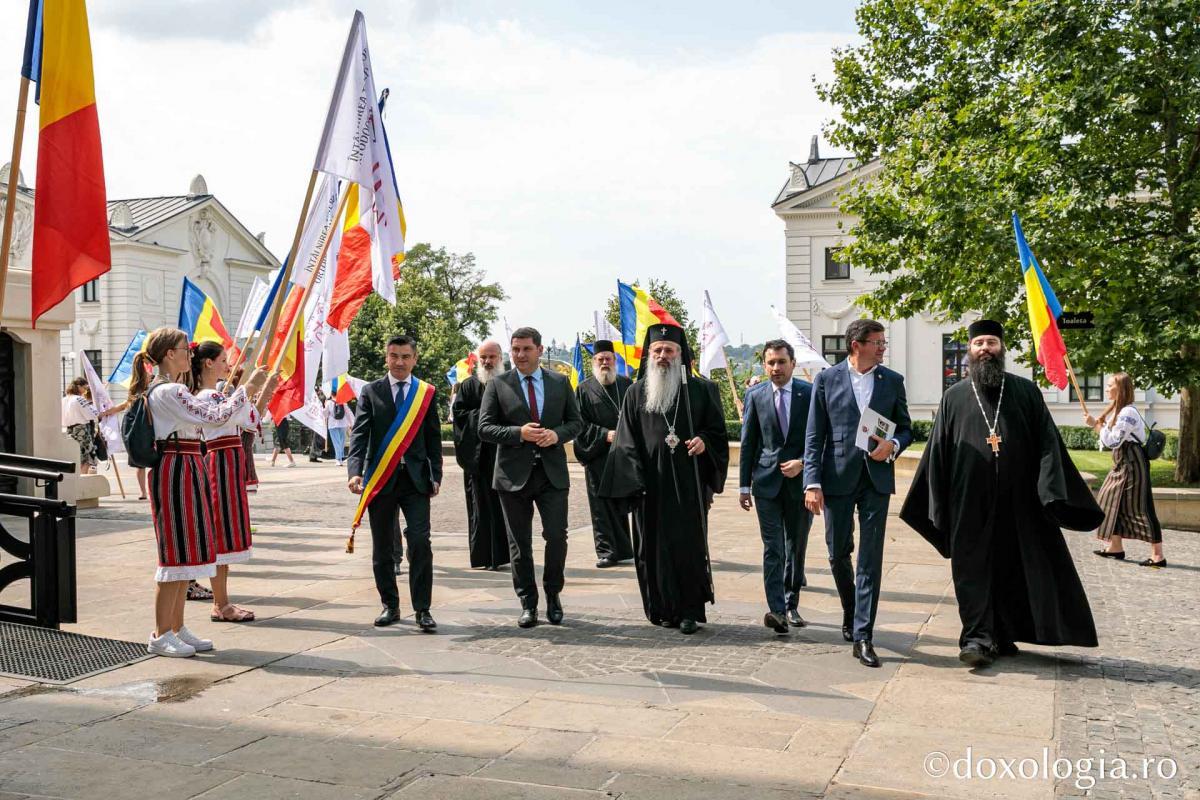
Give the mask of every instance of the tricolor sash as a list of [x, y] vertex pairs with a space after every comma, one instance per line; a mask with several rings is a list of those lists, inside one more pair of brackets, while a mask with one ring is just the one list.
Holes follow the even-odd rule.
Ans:
[[375, 463], [366, 481], [352, 524], [352, 530], [357, 529], [368, 505], [388, 481], [419, 431], [434, 396], [434, 387], [414, 377], [408, 395], [397, 409], [395, 419], [376, 453]]

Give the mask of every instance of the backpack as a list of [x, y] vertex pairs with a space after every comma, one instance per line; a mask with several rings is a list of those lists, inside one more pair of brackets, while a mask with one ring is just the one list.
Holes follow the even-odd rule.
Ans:
[[333, 412], [334, 419], [338, 420], [342, 420], [345, 416], [345, 408], [343, 404], [335, 404]]
[[162, 456], [157, 449], [152, 417], [148, 400], [154, 389], [164, 384], [155, 384], [150, 387], [147, 392], [133, 401], [121, 422], [121, 437], [128, 455], [128, 465], [137, 468], [156, 468]]
[[1157, 422], [1152, 425], [1147, 434], [1147, 440], [1143, 445], [1146, 455], [1149, 460], [1154, 460], [1160, 458], [1164, 451], [1166, 443], [1166, 436], [1163, 432], [1156, 429]]

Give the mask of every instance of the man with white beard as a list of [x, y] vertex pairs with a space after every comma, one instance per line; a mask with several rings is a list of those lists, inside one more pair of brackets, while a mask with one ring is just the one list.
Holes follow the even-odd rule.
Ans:
[[617, 429], [598, 493], [603, 497], [640, 499], [636, 514], [640, 538], [635, 560], [646, 617], [654, 624], [679, 628], [681, 633], [692, 635], [705, 620], [705, 603], [715, 601], [707, 548], [707, 513], [714, 494], [723, 491], [728, 467], [729, 451], [724, 415], [715, 383], [689, 375], [691, 355], [681, 327], [659, 324], [647, 330], [638, 380], [625, 394]]
[[504, 373], [501, 348], [497, 342], [489, 340], [480, 344], [476, 352], [478, 358], [474, 374], [459, 383], [451, 408], [456, 460], [463, 470], [470, 512], [468, 516], [469, 558], [471, 567], [495, 570], [510, 562], [507, 536], [498, 492], [492, 487], [497, 445], [482, 441], [478, 434], [479, 412], [485, 387], [494, 378]]
[[630, 526], [631, 501], [625, 498], [615, 499], [600, 497], [598, 491], [617, 426], [621, 404], [632, 382], [630, 378], [617, 375], [614, 347], [610, 340], [598, 340], [593, 343], [592, 377], [582, 382], [575, 390], [585, 428], [573, 443], [577, 460], [584, 465], [588, 497], [598, 568], [614, 567], [620, 562], [634, 557]]

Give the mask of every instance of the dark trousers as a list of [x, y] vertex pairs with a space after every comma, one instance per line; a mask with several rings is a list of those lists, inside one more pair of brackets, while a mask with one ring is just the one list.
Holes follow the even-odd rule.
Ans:
[[589, 468], [585, 474], [589, 507], [596, 553], [598, 558], [612, 558], [618, 560], [628, 560], [634, 556], [631, 534], [631, 502], [625, 498], [616, 499], [599, 497], [599, 485], [602, 471]]
[[[852, 620], [854, 641], [860, 641], [872, 639], [880, 590], [884, 536], [890, 495], [876, 491], [864, 464], [860, 480], [852, 494], [832, 496], [825, 494], [825, 530], [831, 570], [842, 604], [845, 621]], [[851, 567], [851, 555], [854, 551], [854, 516], [857, 509], [859, 525], [859, 549], [856, 567]]]
[[804, 564], [812, 516], [804, 506], [800, 478], [786, 480], [778, 495], [774, 498], [754, 497], [763, 545], [763, 576], [768, 609], [776, 613], [798, 608], [799, 592], [804, 583]]
[[545, 544], [542, 586], [547, 595], [558, 595], [563, 588], [565, 563], [567, 551], [568, 490], [552, 486], [540, 461], [535, 464], [526, 485], [516, 492], [499, 491], [508, 539], [514, 589], [524, 609], [537, 608], [539, 598], [532, 547], [532, 522], [535, 505], [541, 519]]
[[391, 492], [379, 494], [368, 506], [373, 545], [372, 562], [375, 581], [383, 605], [394, 609], [400, 605], [395, 572], [395, 531], [398, 526], [397, 510], [404, 514], [406, 535], [408, 542], [410, 600], [414, 611], [426, 611], [430, 608], [432, 588], [432, 553], [430, 541], [430, 499], [428, 495], [418, 492], [404, 467], [397, 469], [395, 486]]

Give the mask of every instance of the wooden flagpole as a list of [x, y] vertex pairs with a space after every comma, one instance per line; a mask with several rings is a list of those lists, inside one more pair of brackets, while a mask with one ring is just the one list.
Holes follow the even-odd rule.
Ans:
[[1085, 416], [1090, 416], [1085, 400], [1085, 397], [1078, 384], [1075, 373], [1068, 356], [1064, 353], [1064, 363], [1067, 368], [1070, 381], [1074, 388]]
[[[285, 289], [289, 285], [311, 202], [315, 190], [319, 171], [313, 168], [294, 235], [293, 241], [276, 296], [272, 302], [272, 308], [257, 344], [252, 349], [249, 345], [243, 353], [241, 361], [236, 366], [256, 360], [264, 342], [268, 339], [266, 332], [275, 330], [281, 310], [284, 298], [287, 293]], [[255, 353], [255, 358], [251, 359], [250, 352]]]
[[4, 307], [18, 185], [19, 181], [24, 129], [25, 125], [30, 83], [29, 78], [23, 76], [20, 85], [13, 143], [2, 232], [0, 236], [0, 329], [3, 328]]
[[732, 372], [732, 363], [728, 356], [727, 348], [723, 348], [723, 353], [726, 359], [726, 371], [731, 391], [738, 413], [740, 420], [744, 415], [744, 405], [738, 393]]
[[126, 499], [126, 495], [116, 459], [114, 457], [110, 456], [109, 460], [117, 480], [122, 499]]
[[[297, 311], [290, 321], [286, 334], [282, 340], [282, 344], [271, 368], [271, 372], [278, 372], [280, 368], [287, 349], [287, 344], [294, 333], [304, 309], [309, 294], [320, 271], [320, 267], [325, 258], [335, 233], [336, 226], [338, 225], [348, 201], [349, 193], [347, 185], [346, 191], [342, 191], [340, 200], [329, 230], [308, 280], [303, 288], [301, 296], [298, 302]], [[273, 327], [264, 330], [273, 330]], [[264, 332], [263, 339], [267, 338]], [[269, 353], [269, 348], [265, 351]]]

